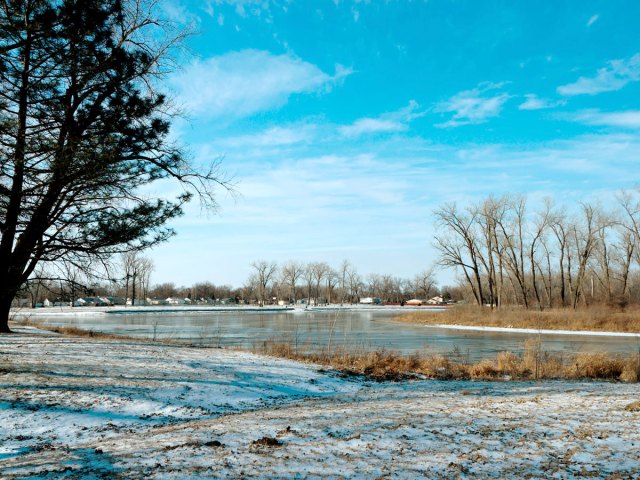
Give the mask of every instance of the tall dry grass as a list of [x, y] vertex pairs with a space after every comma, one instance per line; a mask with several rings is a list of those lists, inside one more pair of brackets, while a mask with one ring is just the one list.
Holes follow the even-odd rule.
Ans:
[[286, 342], [272, 341], [262, 342], [253, 349], [256, 353], [325, 365], [346, 375], [361, 375], [378, 381], [399, 380], [414, 378], [492, 380], [565, 379], [582, 379], [615, 380], [630, 382], [640, 381], [640, 353], [624, 357], [611, 356], [603, 353], [581, 353], [571, 356], [545, 351], [538, 340], [527, 340], [521, 354], [510, 352], [501, 352], [493, 359], [488, 359], [475, 363], [465, 362], [453, 356], [434, 354], [416, 354], [405, 356], [388, 350], [369, 351], [338, 348], [330, 352], [326, 350], [316, 351], [301, 350]]
[[462, 305], [448, 308], [444, 311], [415, 311], [400, 315], [395, 320], [412, 323], [452, 325], [479, 326], [558, 330], [595, 331], [627, 332], [640, 333], [640, 308], [631, 308], [623, 310], [605, 306], [593, 307], [575, 310], [571, 309], [527, 310], [521, 308], [507, 307], [493, 310], [487, 307], [481, 307], [469, 305]]

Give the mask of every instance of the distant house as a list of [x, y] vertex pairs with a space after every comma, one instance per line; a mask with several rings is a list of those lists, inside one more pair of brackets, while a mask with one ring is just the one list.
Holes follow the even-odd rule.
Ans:
[[436, 296], [426, 301], [426, 303], [431, 305], [444, 304], [445, 302], [442, 296]]
[[86, 297], [77, 299], [74, 303], [74, 306], [84, 307], [87, 306], [111, 306], [113, 303], [106, 297]]
[[191, 299], [183, 299], [177, 298], [169, 297], [165, 299], [164, 304], [167, 305], [182, 305], [186, 303], [191, 303]]
[[376, 297], [365, 297], [360, 299], [360, 304], [370, 304], [380, 305], [383, 303], [381, 299]]

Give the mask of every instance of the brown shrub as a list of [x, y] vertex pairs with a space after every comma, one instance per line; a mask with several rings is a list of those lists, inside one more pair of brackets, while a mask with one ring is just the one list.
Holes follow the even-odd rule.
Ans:
[[625, 406], [625, 410], [632, 412], [640, 412], [640, 401], [635, 401]]
[[621, 380], [634, 383], [640, 381], [640, 354], [637, 354], [628, 358], [627, 358], [624, 364], [622, 372], [620, 376]]
[[524, 364], [521, 357], [511, 352], [501, 352], [497, 354], [496, 361], [497, 369], [506, 374], [512, 375], [514, 377], [522, 377], [525, 370]]
[[471, 379], [479, 379], [483, 380], [494, 379], [500, 375], [500, 371], [496, 367], [494, 363], [490, 360], [485, 360], [470, 366], [469, 371]]
[[603, 353], [578, 353], [566, 370], [566, 376], [573, 378], [615, 379], [620, 378], [624, 368], [625, 362], [618, 358], [613, 358]]

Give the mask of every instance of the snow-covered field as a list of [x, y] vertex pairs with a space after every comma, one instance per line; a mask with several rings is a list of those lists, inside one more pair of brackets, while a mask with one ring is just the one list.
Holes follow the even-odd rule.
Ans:
[[0, 336], [0, 478], [358, 478], [559, 477], [640, 478], [640, 411], [625, 408], [640, 399], [639, 384], [560, 382], [522, 383], [449, 382], [427, 381], [380, 384], [357, 379], [345, 379], [316, 367], [234, 351], [68, 337], [22, 328], [17, 335]]

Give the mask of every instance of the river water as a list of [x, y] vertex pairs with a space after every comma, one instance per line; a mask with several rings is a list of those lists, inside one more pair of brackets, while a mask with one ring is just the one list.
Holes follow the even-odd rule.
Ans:
[[162, 310], [118, 311], [96, 315], [38, 315], [31, 320], [55, 326], [72, 326], [95, 331], [141, 337], [172, 340], [211, 346], [250, 348], [259, 346], [261, 342], [273, 340], [290, 342], [302, 349], [343, 346], [352, 349], [378, 350], [383, 348], [408, 354], [415, 352], [447, 354], [471, 361], [494, 357], [500, 351], [522, 352], [524, 341], [530, 338], [541, 339], [543, 351], [570, 353], [584, 351], [601, 351], [616, 354], [638, 353], [640, 346], [640, 338], [507, 332], [465, 331], [399, 322], [392, 319], [400, 313], [397, 309], [373, 309], [261, 310], [232, 309], [225, 311]]

